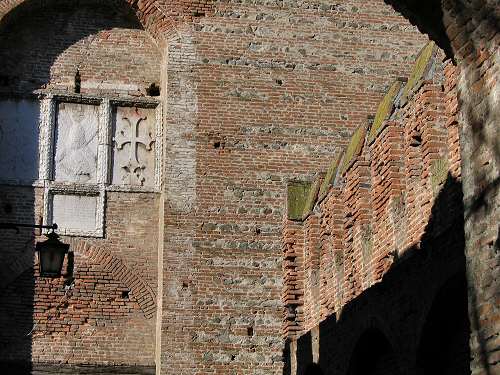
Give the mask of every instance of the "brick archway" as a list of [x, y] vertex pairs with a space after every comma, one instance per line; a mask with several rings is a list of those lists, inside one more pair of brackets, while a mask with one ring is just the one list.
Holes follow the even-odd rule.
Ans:
[[125, 263], [123, 260], [114, 255], [109, 251], [102, 247], [90, 244], [82, 240], [72, 240], [72, 247], [76, 255], [87, 259], [91, 263], [103, 269], [108, 271], [119, 281], [126, 285], [135, 297], [144, 315], [148, 319], [155, 317], [156, 307], [156, 295], [152, 288], [139, 276], [129, 267]]
[[135, 15], [144, 29], [150, 33], [157, 40], [161, 40], [163, 36], [180, 23], [190, 21], [194, 18], [201, 17], [210, 14], [212, 10], [212, 0], [200, 1], [187, 1], [189, 2], [177, 1], [172, 2], [167, 6], [158, 4], [158, 0], [95, 0], [71, 1], [49, 0], [44, 2], [29, 0], [0, 0], [0, 25], [8, 18], [15, 17], [16, 13], [54, 6], [79, 6], [85, 4], [105, 4], [120, 13]]

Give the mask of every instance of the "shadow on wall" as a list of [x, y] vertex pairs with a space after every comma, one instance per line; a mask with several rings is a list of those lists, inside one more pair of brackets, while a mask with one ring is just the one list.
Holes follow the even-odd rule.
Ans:
[[[96, 34], [102, 31], [115, 29], [144, 30], [129, 5], [123, 5], [124, 10], [128, 9], [130, 12], [124, 15], [113, 8], [103, 5], [102, 1], [91, 0], [81, 1], [52, 1], [53, 6], [49, 6], [50, 2], [43, 2], [32, 0], [27, 0], [2, 18], [0, 22], [0, 84], [0, 94], [25, 96], [37, 89], [43, 89], [53, 78], [55, 68], [59, 85], [74, 85], [77, 69], [85, 70], [83, 78], [93, 73], [95, 60], [90, 59], [90, 47], [96, 39]], [[104, 61], [101, 68], [105, 69], [106, 59], [116, 59], [116, 57], [104, 55], [99, 57]], [[58, 60], [62, 53], [67, 53], [64, 61]], [[121, 72], [105, 72], [112, 76]]]
[[324, 374], [319, 365], [315, 363], [311, 363], [307, 368], [305, 374], [306, 375], [324, 375]]
[[358, 340], [350, 361], [349, 368], [347, 372], [348, 375], [364, 375], [368, 374], [379, 375], [401, 375], [394, 352], [394, 351], [386, 337], [377, 328], [368, 328]]
[[459, 375], [469, 375], [469, 338], [470, 332], [467, 308], [467, 291], [465, 278], [464, 234], [462, 184], [449, 175], [435, 200], [430, 219], [422, 238], [420, 248], [409, 248], [400, 258], [395, 260], [391, 268], [384, 276], [382, 281], [374, 285], [345, 306], [338, 316], [334, 314], [319, 324], [319, 365], [312, 364], [312, 347], [309, 333], [300, 337], [297, 343], [297, 374], [302, 375], [313, 373], [359, 375], [397, 374], [412, 373], [420, 375], [448, 374]]
[[[24, 228], [17, 233], [13, 230], [0, 230], [1, 239], [0, 244], [0, 373], [10, 375], [31, 374], [32, 344], [32, 335], [35, 329], [34, 314], [34, 299], [35, 279], [33, 263], [35, 237], [32, 229]], [[1, 222], [35, 223], [35, 196], [34, 189], [30, 187], [12, 189], [12, 188], [0, 186], [0, 218]], [[10, 275], [15, 273], [17, 267], [25, 267], [29, 269], [15, 280], [10, 280]]]
[[[453, 5], [453, 22], [459, 25], [465, 25], [474, 27], [461, 27], [462, 37], [451, 42], [456, 51], [464, 85], [459, 92], [459, 106], [462, 117], [462, 132], [461, 139], [465, 204], [465, 224], [467, 228], [467, 260], [469, 308], [472, 330], [472, 343], [478, 342], [477, 346], [472, 347], [473, 371], [483, 371], [487, 375], [497, 373], [500, 364], [496, 358], [498, 347], [492, 343], [498, 335], [500, 326], [493, 310], [487, 307], [494, 305], [499, 295], [499, 283], [494, 271], [500, 267], [498, 255], [500, 251], [500, 226], [498, 219], [500, 212], [500, 129], [500, 106], [497, 95], [499, 85], [496, 79], [499, 60], [494, 58], [498, 51], [498, 35], [500, 31], [500, 20], [498, 16], [498, 2], [492, 1], [482, 2], [480, 9], [482, 18], [472, 4], [464, 0], [454, 0]], [[481, 17], [480, 26], [476, 19], [471, 23], [471, 15]]]
[[462, 117], [461, 124], [461, 141], [465, 204], [465, 224], [467, 228], [467, 265], [470, 315], [473, 334], [472, 339], [480, 344], [472, 352], [474, 371], [483, 371], [488, 375], [498, 370], [499, 361], [493, 358], [497, 349], [495, 345], [489, 345], [489, 351], [485, 343], [493, 340], [498, 334], [499, 324], [493, 312], [485, 310], [479, 311], [478, 306], [493, 304], [498, 295], [498, 279], [492, 273], [499, 267], [498, 254], [500, 250], [500, 226], [498, 222], [499, 213], [500, 185], [500, 106], [497, 98], [498, 86], [497, 74], [498, 68], [498, 35], [500, 31], [500, 19], [498, 15], [498, 1], [486, 0], [478, 3], [465, 0], [454, 0], [448, 1], [432, 0], [427, 2], [402, 0], [384, 0], [435, 40], [450, 56], [455, 58], [461, 71], [461, 89], [459, 93], [459, 106]]
[[465, 275], [461, 273], [451, 277], [441, 289], [435, 298], [422, 332], [417, 355], [417, 375], [451, 375], [468, 373], [470, 353], [469, 346], [469, 333], [470, 329], [466, 306], [467, 306], [467, 285]]

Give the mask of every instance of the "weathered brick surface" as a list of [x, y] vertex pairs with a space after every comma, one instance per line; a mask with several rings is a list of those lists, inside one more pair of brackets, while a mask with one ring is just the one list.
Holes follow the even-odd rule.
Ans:
[[[286, 315], [284, 332], [298, 350], [294, 353], [290, 350], [291, 362], [297, 361], [296, 373], [301, 374], [313, 360], [326, 372], [346, 373], [350, 365], [349, 358], [360, 335], [368, 328], [376, 328], [391, 342], [400, 371], [409, 371], [421, 361], [419, 344], [428, 312], [441, 286], [458, 272], [465, 281], [465, 264], [463, 232], [463, 216], [456, 98], [457, 92], [456, 84], [457, 70], [449, 61], [442, 64], [437, 60], [435, 73], [385, 121], [378, 134], [371, 142], [361, 138], [362, 151], [349, 162], [344, 172], [339, 174], [325, 199], [317, 203], [314, 214], [306, 218], [302, 225], [295, 223], [293, 232], [284, 232], [285, 249], [298, 248], [306, 261], [293, 269], [297, 277], [292, 285], [285, 284], [285, 299], [292, 288], [297, 295], [304, 295], [302, 308], [306, 312], [302, 320]], [[321, 221], [320, 245], [312, 255], [307, 245], [317, 241], [318, 235], [312, 230]], [[310, 276], [312, 266], [319, 270], [320, 288]], [[314, 330], [319, 330], [319, 349], [315, 349]], [[466, 346], [467, 338], [460, 336], [458, 350]], [[456, 367], [457, 373], [462, 373], [465, 363], [461, 362]], [[389, 357], [381, 354], [382, 361], [388, 366]], [[307, 260], [319, 257], [319, 265]], [[467, 312], [463, 303], [458, 314]], [[321, 306], [322, 316], [313, 313]], [[295, 242], [303, 238], [304, 247]], [[317, 298], [306, 298], [316, 292]], [[285, 220], [285, 228], [291, 225]]]
[[[2, 306], [0, 314], [3, 323], [1, 359], [2, 363], [29, 361], [41, 363], [102, 364], [134, 364], [142, 366], [153, 366], [154, 360], [156, 297], [156, 226], [141, 226], [140, 222], [132, 219], [125, 214], [133, 207], [153, 223], [157, 223], [158, 201], [152, 194], [109, 193], [106, 218], [114, 225], [109, 225], [107, 239], [96, 240], [72, 238], [63, 238], [75, 253], [74, 287], [65, 290], [63, 277], [52, 280], [38, 277], [38, 262], [33, 256], [32, 248], [34, 241], [44, 239], [24, 230], [20, 236], [10, 231], [5, 233], [8, 246], [2, 246], [2, 252], [5, 258], [2, 264]], [[40, 211], [43, 189], [2, 186], [2, 221], [28, 223], [41, 216]], [[133, 235], [127, 235], [127, 227]]]
[[[11, 250], [0, 253], [7, 270], [1, 285], [9, 289], [17, 279], [27, 295], [6, 299], [37, 317], [51, 335], [24, 340], [21, 348], [32, 357], [5, 359], [151, 366], [155, 358], [163, 373], [193, 374], [222, 373], [281, 373], [282, 286], [285, 282], [286, 334], [291, 336], [313, 327], [336, 312], [386, 274], [396, 255], [402, 255], [427, 233], [428, 218], [438, 197], [443, 168], [457, 179], [460, 175], [457, 110], [462, 109], [453, 88], [458, 84], [453, 66], [445, 67], [446, 80], [426, 84], [345, 173], [346, 189], [334, 187], [315, 213], [307, 217], [305, 233], [297, 223], [282, 223], [287, 181], [293, 178], [311, 180], [317, 171], [326, 169], [335, 150], [347, 144], [349, 136], [373, 114], [384, 92], [396, 77], [407, 75], [415, 55], [426, 39], [382, 1], [361, 2], [350, 0], [336, 4], [280, 2], [213, 2], [115, 1], [45, 2], [4, 0], [0, 1], [2, 57], [2, 96], [28, 96], [35, 88], [53, 92], [73, 92], [75, 68], [81, 69], [83, 93], [104, 97], [142, 97], [150, 83], [161, 83], [165, 133], [164, 176], [162, 193], [107, 193], [105, 239], [72, 239], [78, 251], [75, 286], [65, 307], [55, 309], [58, 319], [48, 319], [47, 310], [54, 307], [53, 297], [61, 295], [61, 284], [32, 282], [32, 260], [21, 250], [34, 244], [28, 231], [19, 236], [7, 234]], [[494, 47], [498, 40], [483, 14], [448, 24], [450, 39], [456, 39], [456, 51], [466, 39], [460, 31], [476, 29], [481, 46], [474, 49], [476, 69], [464, 70], [471, 46], [463, 45], [458, 87], [464, 92], [474, 87], [480, 92], [467, 105], [474, 117], [485, 105], [480, 99], [486, 97], [491, 108], [485, 129], [486, 151], [480, 138], [462, 150], [467, 197], [472, 197], [475, 187], [495, 181], [498, 170], [495, 155], [495, 97], [491, 95], [497, 61]], [[483, 258], [470, 255], [471, 280], [489, 290], [480, 297], [481, 314], [486, 314], [485, 332], [495, 331], [495, 310], [488, 310], [493, 288], [495, 234], [488, 223], [497, 215], [493, 209], [485, 214], [471, 213], [468, 249], [479, 243], [490, 249]], [[18, 221], [34, 221], [39, 217], [42, 189], [4, 187], [7, 201], [14, 205]], [[478, 155], [476, 171], [486, 170], [484, 179], [471, 177], [471, 154]], [[157, 295], [162, 305], [155, 328], [150, 301]], [[83, 321], [95, 313], [107, 324], [88, 328]], [[18, 320], [16, 333], [32, 328]], [[490, 207], [497, 207], [494, 192], [487, 196]], [[52, 360], [44, 350], [51, 336]], [[96, 328], [96, 333], [82, 340], [77, 337]], [[423, 140], [419, 147], [410, 145], [417, 136]], [[391, 304], [406, 305], [397, 295]], [[288, 261], [282, 272], [282, 249]], [[123, 288], [131, 291], [127, 300], [122, 296]], [[445, 239], [437, 244], [456, 246]], [[96, 297], [96, 304], [81, 302]], [[162, 337], [155, 343], [155, 330]]]
[[[436, 4], [433, 10], [420, 8], [418, 4], [403, 0], [389, 0], [422, 30], [430, 34], [457, 61], [458, 75], [455, 81], [458, 91], [458, 98], [448, 98], [449, 102], [458, 114], [456, 130], [461, 136], [461, 163], [465, 210], [465, 224], [469, 303], [469, 314], [472, 326], [472, 331], [470, 344], [472, 353], [471, 371], [476, 374], [485, 374], [498, 372], [498, 359], [493, 347], [497, 346], [499, 328], [497, 307], [498, 293], [498, 262], [499, 236], [498, 225], [493, 224], [499, 222], [499, 139], [498, 116], [499, 112], [498, 95], [498, 47], [500, 43], [498, 21], [498, 2], [494, 0], [481, 0], [466, 2], [451, 0]], [[459, 167], [454, 159], [455, 168]]]
[[[366, 121], [387, 86], [386, 75], [394, 77], [410, 70], [410, 62], [423, 41], [383, 4], [375, 3], [365, 9], [355, 2], [307, 10], [305, 4], [288, 4], [282, 8], [267, 4], [242, 4], [226, 2], [217, 4], [213, 17], [203, 18], [193, 25], [179, 28], [177, 36], [169, 41], [166, 75], [168, 97], [166, 111], [168, 160], [165, 172], [166, 178], [162, 362], [162, 369], [183, 374], [212, 373], [281, 373], [282, 343], [280, 339], [282, 315], [281, 218], [284, 213], [284, 192], [288, 179], [310, 177], [319, 168], [326, 168], [337, 146], [344, 145], [355, 127]], [[320, 315], [319, 305], [312, 310], [301, 309], [301, 295], [293, 296], [292, 288], [289, 298], [294, 300], [287, 309], [287, 314], [303, 320], [307, 314]], [[373, 37], [391, 33], [390, 28], [400, 30], [401, 44], [394, 49], [394, 40]], [[309, 261], [294, 259], [292, 248], [285, 278], [293, 280], [295, 263]], [[314, 268], [320, 264], [312, 260], [308, 277], [320, 281]], [[415, 46], [403, 52], [405, 43]], [[371, 45], [364, 53], [359, 47]], [[312, 294], [303, 298], [314, 299]]]

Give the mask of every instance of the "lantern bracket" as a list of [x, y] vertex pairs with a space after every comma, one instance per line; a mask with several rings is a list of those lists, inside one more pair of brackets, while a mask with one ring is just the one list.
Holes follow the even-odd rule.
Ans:
[[15, 230], [17, 235], [20, 231], [19, 228], [25, 228], [46, 229], [51, 229], [52, 231], [53, 232], [58, 229], [58, 225], [54, 223], [55, 224], [49, 225], [28, 224], [14, 223], [0, 223], [0, 229], [10, 229]]

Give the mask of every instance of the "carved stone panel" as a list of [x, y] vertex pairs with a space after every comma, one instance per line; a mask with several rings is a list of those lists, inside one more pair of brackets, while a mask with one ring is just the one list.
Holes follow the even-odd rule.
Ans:
[[60, 232], [64, 234], [85, 233], [91, 233], [96, 231], [98, 222], [98, 210], [99, 196], [59, 194], [54, 194], [52, 200], [52, 222], [57, 223]]
[[113, 117], [113, 168], [112, 183], [117, 185], [154, 186], [155, 182], [155, 128], [156, 124], [155, 113], [155, 109], [150, 109], [131, 107], [117, 107], [114, 112]]
[[54, 137], [54, 179], [57, 181], [83, 183], [93, 183], [97, 181], [97, 161], [99, 118], [99, 107], [92, 105], [72, 103], [59, 103], [57, 110], [57, 120]]
[[5, 180], [14, 180], [18, 182], [23, 182], [30, 183], [38, 179], [39, 134], [39, 127], [40, 107], [38, 101], [30, 100], [5, 100], [0, 102], [0, 179]]

